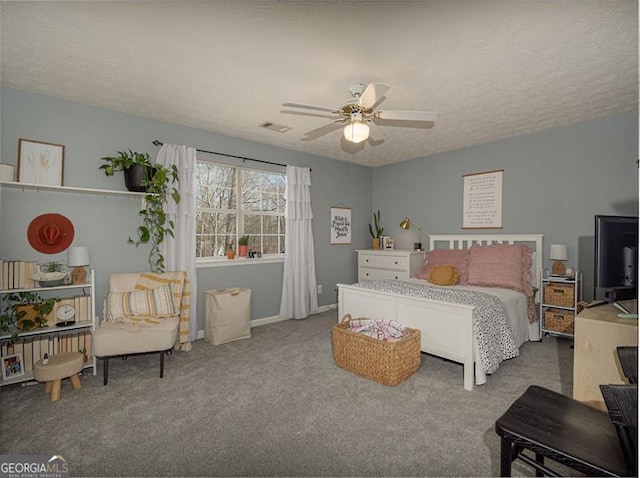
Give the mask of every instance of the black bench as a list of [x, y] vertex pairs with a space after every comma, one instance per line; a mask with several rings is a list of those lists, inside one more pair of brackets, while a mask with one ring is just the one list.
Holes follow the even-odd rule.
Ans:
[[545, 466], [545, 457], [590, 476], [632, 476], [633, 472], [628, 468], [616, 429], [607, 412], [598, 410], [564, 395], [539, 386], [530, 386], [495, 423], [495, 430], [501, 438], [501, 447], [500, 470], [501, 476], [511, 476], [512, 461], [518, 458], [536, 469], [536, 476], [559, 476], [557, 472]]
[[[556, 472], [545, 466], [545, 458], [549, 458], [588, 475], [601, 476], [637, 476], [638, 466], [638, 392], [637, 388], [638, 346], [623, 346], [616, 349], [621, 368], [630, 385], [599, 385], [607, 407], [607, 414], [566, 396], [538, 386], [531, 386], [495, 424], [496, 431], [501, 438], [501, 476], [510, 476], [512, 460], [519, 459], [536, 469], [536, 476], [559, 476]], [[525, 454], [525, 449], [533, 453], [535, 457]]]

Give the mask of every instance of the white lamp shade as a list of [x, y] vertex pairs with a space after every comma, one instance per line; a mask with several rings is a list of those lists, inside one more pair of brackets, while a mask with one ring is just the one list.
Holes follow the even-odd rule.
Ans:
[[359, 121], [353, 121], [346, 126], [343, 130], [344, 137], [349, 141], [355, 143], [359, 143], [366, 140], [369, 136], [369, 132], [370, 130], [368, 125]]
[[550, 253], [549, 257], [551, 260], [564, 261], [568, 259], [568, 250], [567, 245], [561, 244], [552, 244], [550, 247]]
[[81, 267], [86, 266], [90, 264], [88, 250], [88, 248], [83, 246], [69, 248], [68, 253], [68, 258], [67, 265], [73, 267]]

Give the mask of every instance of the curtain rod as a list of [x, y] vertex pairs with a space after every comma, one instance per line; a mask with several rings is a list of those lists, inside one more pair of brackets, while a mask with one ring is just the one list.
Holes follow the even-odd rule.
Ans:
[[[278, 163], [262, 160], [255, 159], [246, 157], [211, 151], [199, 149], [195, 149], [200, 152], [218, 155], [235, 158], [240, 159], [244, 161], [249, 161], [258, 162], [266, 164], [275, 165], [284, 167], [288, 167], [286, 164]], [[164, 144], [158, 140], [155, 140], [151, 143], [157, 146], [161, 146]]]

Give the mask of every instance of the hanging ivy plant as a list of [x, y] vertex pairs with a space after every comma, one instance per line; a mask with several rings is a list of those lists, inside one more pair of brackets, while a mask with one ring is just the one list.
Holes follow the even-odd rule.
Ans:
[[174, 237], [175, 224], [166, 215], [165, 206], [171, 198], [177, 205], [181, 199], [177, 187], [179, 180], [178, 170], [174, 164], [169, 167], [158, 164], [152, 164], [148, 153], [139, 153], [128, 150], [128, 152], [118, 152], [118, 156], [101, 158], [107, 163], [100, 166], [107, 176], [113, 176], [116, 171], [123, 171], [133, 164], [145, 166], [152, 170], [152, 174], [145, 175], [140, 185], [145, 189], [145, 207], [138, 212], [142, 219], [142, 225], [137, 228], [137, 238], [129, 237], [128, 243], [138, 246], [142, 244], [150, 244], [149, 264], [152, 272], [164, 272], [165, 268], [164, 257], [160, 252], [160, 245], [164, 240], [166, 236]]

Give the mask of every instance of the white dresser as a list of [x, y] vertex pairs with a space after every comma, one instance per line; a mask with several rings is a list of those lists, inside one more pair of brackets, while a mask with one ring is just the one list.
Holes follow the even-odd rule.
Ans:
[[424, 264], [424, 252], [408, 250], [357, 250], [358, 256], [358, 281], [369, 280], [396, 279], [406, 279], [418, 274], [421, 271]]

